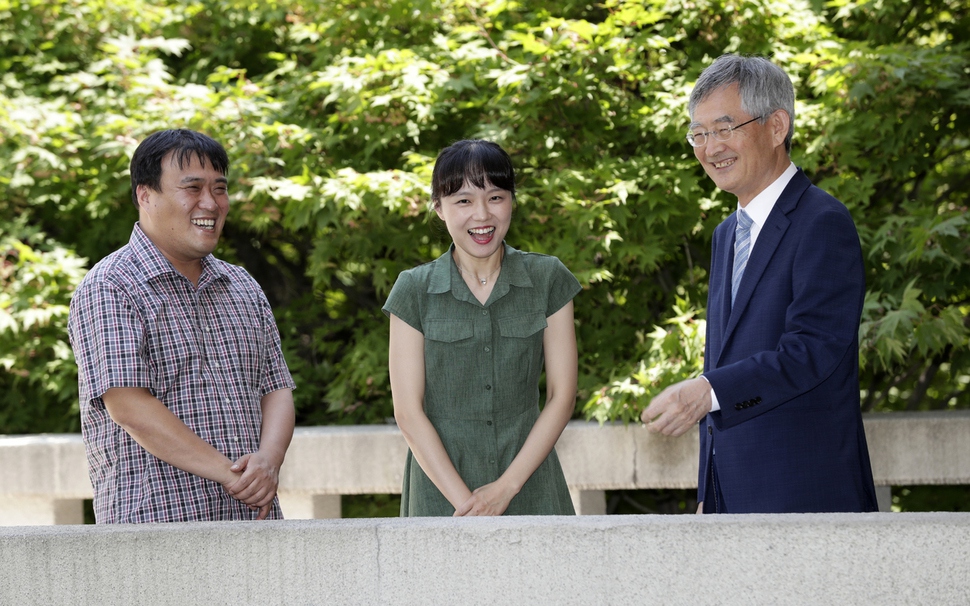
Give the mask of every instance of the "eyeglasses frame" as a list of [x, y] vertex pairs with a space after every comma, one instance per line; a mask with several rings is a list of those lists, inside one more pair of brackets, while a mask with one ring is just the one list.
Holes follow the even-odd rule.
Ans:
[[[686, 136], [687, 142], [694, 148], [704, 147], [708, 142], [707, 137], [711, 137], [717, 141], [724, 142], [730, 140], [734, 131], [757, 120], [763, 119], [766, 115], [760, 115], [736, 126], [729, 126], [725, 128], [718, 129], [695, 134], [689, 132]], [[726, 130], [728, 133], [724, 139], [719, 139], [715, 133], [719, 133]], [[694, 143], [697, 137], [704, 137], [703, 143], [698, 144]]]

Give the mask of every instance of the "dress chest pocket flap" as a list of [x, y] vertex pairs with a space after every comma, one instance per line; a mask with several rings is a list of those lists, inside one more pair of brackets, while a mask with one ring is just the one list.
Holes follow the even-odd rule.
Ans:
[[500, 318], [498, 322], [500, 334], [504, 337], [521, 338], [529, 337], [545, 329], [548, 325], [545, 315], [540, 312], [537, 312], [528, 314], [506, 318]]
[[450, 343], [472, 338], [474, 335], [474, 327], [472, 323], [468, 321], [445, 319], [433, 319], [426, 322], [424, 328], [424, 334], [426, 339], [434, 341]]

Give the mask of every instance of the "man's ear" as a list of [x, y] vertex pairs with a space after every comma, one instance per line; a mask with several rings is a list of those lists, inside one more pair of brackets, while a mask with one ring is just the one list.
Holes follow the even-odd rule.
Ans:
[[775, 146], [784, 145], [784, 141], [788, 134], [790, 127], [790, 117], [786, 111], [780, 109], [774, 111], [769, 117], [767, 123], [770, 129], [772, 136], [772, 141]]
[[149, 199], [150, 192], [150, 188], [145, 184], [141, 184], [136, 187], [136, 198], [138, 202], [139, 209], [143, 209], [147, 207]]

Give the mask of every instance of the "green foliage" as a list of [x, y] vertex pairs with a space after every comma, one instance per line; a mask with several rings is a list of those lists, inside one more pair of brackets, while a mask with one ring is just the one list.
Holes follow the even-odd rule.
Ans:
[[936, 511], [963, 512], [970, 511], [970, 486], [963, 485], [953, 486], [929, 485], [920, 486], [892, 486], [892, 512], [927, 512]]
[[676, 514], [695, 514], [697, 509], [697, 489], [654, 489], [652, 490], [626, 490], [606, 491], [607, 502], [606, 514], [611, 515]]
[[35, 228], [27, 227], [21, 218], [5, 226], [0, 224], [0, 365], [4, 372], [0, 373], [0, 427], [11, 433], [52, 431], [79, 428], [77, 397], [77, 369], [64, 333], [71, 294], [85, 273], [84, 259], [78, 258]]
[[860, 335], [864, 409], [944, 409], [970, 406], [968, 352], [970, 293], [970, 248], [966, 243], [970, 145], [970, 43], [970, 15], [965, 4], [946, 0], [927, 0], [913, 3], [835, 3], [840, 7], [833, 21], [849, 40], [825, 54], [828, 64], [808, 82], [820, 101], [836, 110], [820, 120], [810, 156], [821, 185], [846, 202], [855, 215], [868, 264], [868, 292]]
[[[69, 362], [63, 315], [44, 306], [66, 304], [84, 257], [93, 263], [126, 242], [137, 214], [131, 203], [126, 164], [137, 142], [156, 129], [179, 126], [203, 130], [223, 142], [231, 154], [232, 210], [218, 255], [244, 266], [262, 283], [277, 314], [288, 360], [299, 385], [296, 395], [300, 423], [371, 423], [391, 417], [386, 355], [387, 321], [379, 309], [399, 272], [440, 255], [449, 242], [427, 207], [431, 166], [439, 149], [462, 137], [489, 137], [508, 149], [519, 171], [519, 202], [508, 240], [513, 246], [559, 256], [585, 286], [575, 306], [581, 354], [579, 409], [591, 418], [634, 420], [651, 395], [676, 380], [699, 373], [710, 234], [735, 203], [712, 186], [684, 141], [687, 96], [700, 70], [722, 52], [769, 54], [793, 76], [798, 94], [794, 161], [852, 209], [867, 257], [869, 290], [861, 336], [866, 409], [968, 407], [968, 284], [967, 207], [970, 64], [968, 9], [961, 1], [604, 0], [600, 3], [485, 0], [384, 0], [312, 2], [0, 0], [0, 222], [6, 251], [28, 250], [63, 273], [42, 283], [53, 291], [40, 298], [15, 293], [43, 288], [23, 267], [5, 277], [4, 301], [27, 301], [46, 319], [34, 349], [25, 347], [23, 322], [0, 332], [9, 388], [0, 431], [72, 430], [75, 378], [59, 364]], [[21, 261], [7, 252], [8, 269]]]
[[401, 496], [396, 494], [367, 494], [365, 495], [345, 495], [341, 497], [342, 514], [343, 518], [400, 517]]
[[674, 308], [675, 315], [664, 322], [671, 328], [656, 327], [649, 335], [641, 336], [639, 340], [648, 346], [646, 353], [630, 376], [613, 382], [601, 388], [589, 399], [584, 408], [586, 415], [603, 423], [610, 420], [621, 420], [625, 422], [639, 422], [640, 413], [646, 402], [674, 383], [701, 375], [703, 368], [704, 342], [706, 322], [698, 318], [699, 312], [679, 298]]

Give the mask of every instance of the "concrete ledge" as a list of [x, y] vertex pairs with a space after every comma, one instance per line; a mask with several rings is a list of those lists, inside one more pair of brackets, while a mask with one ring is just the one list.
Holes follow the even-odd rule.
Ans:
[[970, 575], [966, 574], [967, 547], [970, 543], [970, 514], [939, 513], [931, 514], [810, 514], [730, 516], [607, 516], [477, 519], [393, 519], [174, 524], [166, 525], [26, 527], [0, 529], [0, 604], [19, 604], [356, 604], [965, 604], [970, 602]]
[[[570, 489], [581, 491], [651, 488], [692, 488], [697, 486], [698, 439], [695, 432], [677, 438], [669, 438], [652, 434], [639, 425], [608, 424], [601, 426], [594, 422], [570, 421], [556, 446]], [[400, 493], [407, 446], [396, 426], [327, 426], [297, 428], [281, 474], [281, 493], [335, 494]], [[970, 411], [864, 414], [864, 419], [875, 481], [879, 485], [928, 484], [970, 484]]]
[[401, 492], [407, 445], [399, 429], [393, 425], [335, 426], [301, 427], [296, 429], [280, 475], [280, 492], [323, 494], [395, 494]]
[[80, 434], [40, 434], [38, 435], [0, 436], [0, 495], [29, 495], [44, 496], [61, 499], [91, 499], [93, 494], [88, 472], [84, 448]]
[[940, 411], [936, 412], [868, 414], [864, 417], [875, 484], [888, 485], [970, 484], [970, 411]]
[[[297, 429], [281, 474], [280, 495], [285, 515], [294, 519], [340, 515], [339, 494], [400, 493], [407, 446], [395, 425], [307, 427]], [[649, 433], [642, 426], [571, 421], [556, 446], [577, 511], [596, 514], [605, 512], [604, 490], [658, 488], [691, 488], [696, 486], [698, 439], [693, 431], [679, 438], [667, 438]], [[92, 496], [80, 434], [0, 437], [0, 525], [72, 523], [80, 522], [80, 506], [75, 502]], [[970, 484], [970, 411], [868, 414], [864, 416], [875, 481], [878, 486], [917, 484]]]

